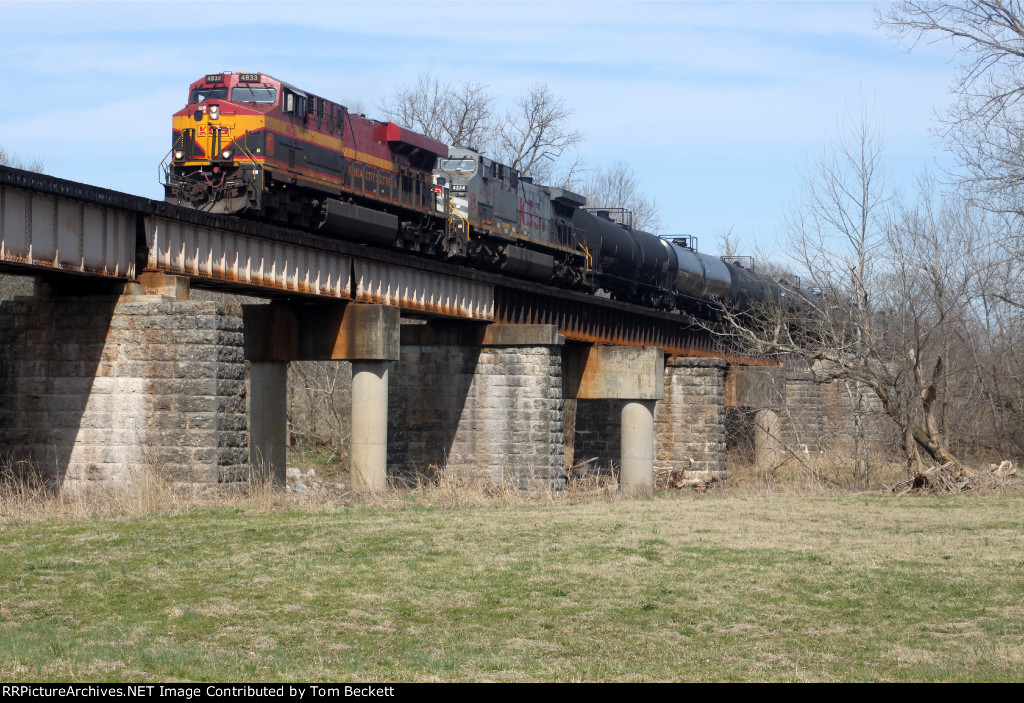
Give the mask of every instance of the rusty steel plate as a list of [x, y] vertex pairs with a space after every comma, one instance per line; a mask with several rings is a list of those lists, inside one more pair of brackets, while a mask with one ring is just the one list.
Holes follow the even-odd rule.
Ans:
[[336, 298], [350, 298], [352, 260], [348, 256], [285, 242], [267, 240], [251, 235], [156, 217], [146, 218], [146, 236], [149, 249], [147, 270], [184, 275], [229, 283]]
[[494, 287], [489, 284], [426, 271], [396, 266], [380, 262], [358, 259], [354, 263], [355, 300], [359, 302], [393, 305], [405, 310], [425, 312], [439, 315], [482, 320], [494, 320]]

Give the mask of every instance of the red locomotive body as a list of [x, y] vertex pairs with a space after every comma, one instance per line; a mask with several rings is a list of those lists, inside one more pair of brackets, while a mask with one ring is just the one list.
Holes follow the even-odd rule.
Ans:
[[405, 220], [414, 215], [444, 216], [437, 208], [431, 171], [438, 156], [447, 156], [448, 146], [390, 123], [351, 113], [344, 107], [264, 74], [226, 73], [208, 75], [190, 85], [188, 105], [174, 114], [172, 159], [165, 172], [165, 200], [209, 212], [245, 214], [296, 226], [318, 227], [331, 217], [330, 200], [349, 204], [348, 215], [340, 215], [340, 206], [333, 207], [335, 217], [360, 217], [366, 208]]

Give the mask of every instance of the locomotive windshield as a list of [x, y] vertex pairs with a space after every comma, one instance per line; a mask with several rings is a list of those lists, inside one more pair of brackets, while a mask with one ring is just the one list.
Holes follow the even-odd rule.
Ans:
[[270, 87], [254, 87], [247, 86], [233, 88], [231, 92], [231, 99], [240, 102], [272, 103], [276, 102], [277, 92], [276, 88]]
[[193, 89], [192, 93], [190, 103], [197, 103], [205, 101], [209, 99], [226, 99], [228, 95], [228, 91], [227, 87], [219, 86], [217, 87]]
[[438, 163], [438, 170], [456, 174], [471, 174], [475, 171], [476, 163], [476, 159], [441, 159]]

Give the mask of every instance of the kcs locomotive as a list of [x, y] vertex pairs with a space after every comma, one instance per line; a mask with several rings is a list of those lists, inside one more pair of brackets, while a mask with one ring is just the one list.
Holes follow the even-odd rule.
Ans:
[[744, 310], [757, 303], [799, 299], [790, 287], [766, 275], [696, 251], [686, 239], [668, 240], [633, 228], [612, 210], [589, 210], [583, 197], [566, 189], [536, 184], [528, 177], [471, 149], [452, 147], [389, 122], [377, 121], [264, 74], [226, 72], [207, 75], [190, 86], [187, 106], [173, 116], [173, 145], [163, 174], [166, 201], [208, 212], [234, 214], [325, 233], [374, 246], [400, 248], [478, 268], [576, 290], [606, 293], [614, 298], [666, 310], [685, 310], [711, 316], [722, 309]]

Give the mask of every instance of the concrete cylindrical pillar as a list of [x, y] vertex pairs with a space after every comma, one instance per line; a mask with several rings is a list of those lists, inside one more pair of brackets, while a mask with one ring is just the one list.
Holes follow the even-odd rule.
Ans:
[[632, 400], [624, 403], [621, 413], [621, 447], [620, 494], [626, 497], [649, 496], [653, 491], [654, 433], [654, 412], [656, 400]]
[[250, 363], [249, 404], [249, 452], [250, 464], [259, 476], [269, 478], [278, 486], [284, 486], [286, 481], [287, 455], [287, 362], [255, 362]]
[[755, 414], [754, 440], [755, 462], [760, 470], [770, 471], [778, 468], [783, 460], [784, 452], [781, 435], [780, 419], [778, 413], [770, 409], [762, 409]]
[[388, 372], [390, 361], [353, 361], [350, 456], [352, 484], [375, 492], [383, 491], [386, 487], [388, 396]]

